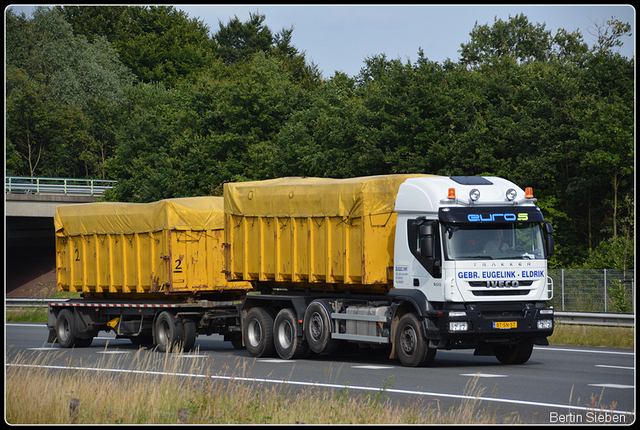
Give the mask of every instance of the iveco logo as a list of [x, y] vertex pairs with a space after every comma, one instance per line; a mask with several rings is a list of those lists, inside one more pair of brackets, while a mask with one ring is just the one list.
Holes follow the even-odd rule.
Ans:
[[520, 283], [516, 280], [490, 280], [492, 281], [487, 281], [487, 287], [518, 287]]

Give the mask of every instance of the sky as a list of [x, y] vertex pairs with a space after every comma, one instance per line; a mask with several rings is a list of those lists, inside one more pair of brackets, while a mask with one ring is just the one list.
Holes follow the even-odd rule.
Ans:
[[353, 5], [279, 6], [255, 4], [250, 5], [206, 6], [178, 6], [192, 18], [199, 18], [215, 33], [219, 28], [219, 21], [225, 24], [236, 15], [243, 23], [249, 19], [249, 14], [258, 12], [266, 16], [264, 23], [274, 32], [293, 26], [292, 42], [300, 51], [305, 51], [307, 60], [316, 63], [326, 79], [334, 75], [334, 71], [341, 71], [350, 76], [357, 76], [366, 58], [384, 53], [390, 59], [410, 60], [413, 64], [418, 58], [418, 49], [422, 48], [427, 59], [440, 63], [448, 59], [458, 61], [460, 44], [470, 42], [469, 34], [476, 23], [492, 25], [495, 17], [504, 21], [521, 13], [525, 14], [530, 22], [544, 24], [554, 35], [560, 27], [570, 32], [580, 29], [585, 41], [591, 45], [596, 39], [586, 30], [595, 23], [602, 24], [613, 16], [619, 20], [631, 24], [633, 37], [625, 37], [625, 45], [618, 51], [629, 59], [635, 55], [635, 10], [629, 5], [585, 6], [507, 6], [503, 5], [471, 6], [393, 5], [371, 6]]
[[[355, 77], [362, 67], [366, 58], [383, 54], [389, 59], [416, 62], [420, 47], [429, 60], [441, 63], [448, 59], [456, 62], [459, 58], [460, 44], [470, 42], [470, 34], [475, 24], [492, 26], [495, 17], [504, 21], [521, 13], [525, 15], [531, 23], [545, 24], [545, 29], [551, 31], [553, 36], [561, 28], [569, 32], [580, 30], [585, 41], [591, 46], [597, 39], [588, 32], [612, 17], [631, 25], [632, 37], [624, 36], [624, 46], [617, 50], [622, 55], [630, 58], [635, 56], [635, 9], [629, 5], [525, 5], [378, 5], [374, 6], [358, 5], [291, 5], [232, 4], [228, 5], [211, 5], [175, 6], [188, 14], [189, 18], [196, 18], [208, 25], [212, 34], [218, 31], [220, 22], [226, 24], [236, 15], [241, 22], [249, 21], [249, 14], [258, 12], [266, 17], [264, 23], [274, 33], [293, 26], [292, 42], [300, 51], [304, 51], [308, 62], [314, 61], [325, 78], [333, 77], [335, 71], [340, 71]], [[33, 6], [15, 6], [13, 11], [29, 13]]]

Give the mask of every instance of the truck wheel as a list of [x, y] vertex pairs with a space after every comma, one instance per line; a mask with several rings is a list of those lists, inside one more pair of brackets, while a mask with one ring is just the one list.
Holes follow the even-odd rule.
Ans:
[[436, 352], [435, 348], [429, 348], [427, 339], [423, 336], [420, 322], [415, 314], [409, 313], [401, 317], [396, 330], [395, 340], [398, 356], [403, 365], [409, 367], [413, 367], [428, 366], [433, 362]]
[[288, 308], [284, 308], [277, 315], [274, 324], [274, 342], [275, 348], [279, 356], [284, 359], [294, 359], [302, 357], [308, 353], [309, 348], [307, 341], [303, 340], [300, 325], [293, 310]]
[[195, 344], [197, 335], [196, 326], [196, 322], [192, 320], [185, 319], [182, 324], [184, 342], [183, 347], [183, 352], [190, 352], [193, 348]]
[[533, 348], [533, 343], [532, 339], [528, 338], [515, 345], [509, 346], [502, 346], [494, 347], [494, 354], [499, 361], [504, 364], [523, 364], [530, 358]]
[[271, 356], [274, 352], [273, 331], [274, 319], [272, 313], [261, 307], [255, 307], [250, 309], [244, 322], [243, 330], [245, 347], [252, 356], [256, 357]]
[[169, 352], [177, 346], [181, 344], [183, 335], [181, 321], [169, 312], [163, 310], [158, 317], [155, 324], [155, 342], [159, 351], [162, 352]]
[[331, 353], [336, 351], [339, 346], [339, 341], [331, 338], [331, 327], [330, 312], [324, 303], [316, 300], [307, 307], [304, 320], [305, 334], [307, 342], [312, 351], [316, 353], [327, 352]]
[[75, 322], [74, 312], [72, 310], [64, 309], [57, 315], [55, 328], [56, 332], [57, 340], [61, 347], [65, 348], [76, 347], [87, 347], [92, 343], [93, 337], [83, 338], [78, 337]]
[[240, 332], [233, 332], [225, 336], [225, 340], [227, 340], [231, 342], [233, 347], [238, 350], [240, 350], [245, 349], [245, 348], [242, 341], [242, 333]]
[[80, 338], [76, 337], [74, 344], [75, 347], [88, 347], [91, 345], [93, 340], [93, 335], [92, 337], [86, 338]]
[[140, 346], [141, 345], [146, 345], [153, 344], [153, 336], [151, 335], [139, 335], [137, 336], [133, 336], [129, 338], [132, 343], [132, 344]]

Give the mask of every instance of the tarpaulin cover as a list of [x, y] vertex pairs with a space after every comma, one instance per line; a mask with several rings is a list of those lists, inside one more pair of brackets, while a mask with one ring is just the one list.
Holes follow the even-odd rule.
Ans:
[[63, 205], [57, 206], [54, 222], [55, 231], [58, 236], [70, 236], [94, 234], [126, 234], [150, 232], [165, 230], [215, 230], [224, 228], [223, 197], [194, 197], [167, 199], [151, 203], [100, 202], [83, 204]]
[[418, 174], [403, 174], [362, 177], [346, 179], [314, 178], [289, 177], [263, 181], [230, 183], [224, 184], [224, 203], [225, 213], [240, 216], [288, 217], [325, 217], [342, 216], [351, 218], [392, 212], [399, 187], [407, 178], [430, 176]]

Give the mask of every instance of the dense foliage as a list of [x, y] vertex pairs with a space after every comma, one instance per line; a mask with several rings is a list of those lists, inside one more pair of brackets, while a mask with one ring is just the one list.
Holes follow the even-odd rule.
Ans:
[[265, 16], [255, 13], [244, 24], [236, 17], [213, 33], [205, 24], [172, 7], [37, 7], [32, 18], [6, 11], [6, 167], [9, 174], [25, 176], [110, 178], [120, 181], [106, 199], [143, 202], [172, 197], [220, 194], [224, 182], [291, 176], [349, 177], [380, 174], [421, 172], [445, 175], [494, 175], [508, 178], [523, 187], [532, 186], [541, 207], [556, 229], [555, 267], [598, 266], [613, 268], [633, 268], [634, 210], [634, 61], [614, 52], [622, 37], [629, 36], [629, 25], [612, 19], [596, 27], [598, 42], [590, 49], [579, 32], [551, 32], [521, 15], [489, 25], [474, 25], [468, 43], [462, 43], [460, 61], [431, 62], [421, 50], [415, 63], [386, 58], [384, 54], [364, 59], [360, 74], [352, 77], [338, 72], [326, 79], [291, 42], [293, 27], [274, 33], [264, 24]]

